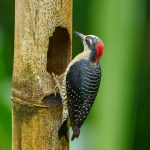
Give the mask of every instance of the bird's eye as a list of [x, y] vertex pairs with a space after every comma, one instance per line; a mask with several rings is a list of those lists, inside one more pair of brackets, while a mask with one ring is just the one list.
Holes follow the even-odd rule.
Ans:
[[87, 37], [86, 36], [85, 40], [87, 44], [88, 42], [89, 41]]

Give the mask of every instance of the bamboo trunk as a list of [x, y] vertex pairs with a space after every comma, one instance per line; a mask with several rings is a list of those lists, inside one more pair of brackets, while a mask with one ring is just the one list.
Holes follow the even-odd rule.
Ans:
[[61, 75], [65, 70], [71, 58], [72, 26], [72, 2], [69, 0], [45, 0], [41, 1], [35, 0], [16, 0], [15, 27], [15, 47], [14, 56], [13, 79], [12, 95], [13, 115], [13, 133], [12, 150], [65, 150], [69, 149], [67, 140], [63, 136], [60, 140], [58, 137], [58, 131], [61, 125], [62, 115], [62, 103], [59, 95], [54, 96], [54, 86], [51, 74], [53, 72], [58, 75]]

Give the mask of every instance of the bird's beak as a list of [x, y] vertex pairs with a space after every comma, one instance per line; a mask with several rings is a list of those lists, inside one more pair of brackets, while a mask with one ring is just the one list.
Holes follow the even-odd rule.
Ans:
[[78, 37], [83, 41], [84, 40], [86, 36], [78, 32], [74, 31], [74, 34]]

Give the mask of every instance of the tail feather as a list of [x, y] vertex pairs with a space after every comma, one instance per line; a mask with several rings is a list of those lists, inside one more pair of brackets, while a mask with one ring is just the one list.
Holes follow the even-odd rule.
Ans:
[[74, 138], [78, 138], [80, 134], [80, 127], [79, 129], [76, 125], [73, 130], [73, 135], [72, 133], [71, 141], [75, 140], [74, 139]]
[[68, 119], [64, 121], [60, 128], [58, 133], [59, 139], [64, 136], [65, 136], [65, 137], [68, 143], [68, 130], [67, 123]]

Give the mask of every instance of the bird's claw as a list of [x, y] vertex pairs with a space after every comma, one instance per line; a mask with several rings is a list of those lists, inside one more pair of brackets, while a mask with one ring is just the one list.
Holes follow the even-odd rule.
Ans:
[[53, 79], [55, 84], [54, 89], [54, 94], [56, 97], [57, 93], [61, 92], [60, 91], [60, 86], [61, 88], [59, 81], [58, 76], [52, 72], [52, 79]]

